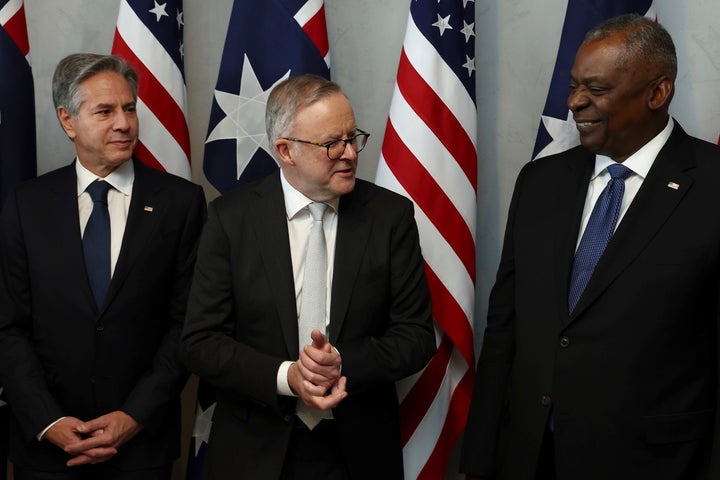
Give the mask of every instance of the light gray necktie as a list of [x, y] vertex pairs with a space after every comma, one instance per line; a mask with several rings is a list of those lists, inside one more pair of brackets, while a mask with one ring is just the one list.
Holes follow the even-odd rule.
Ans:
[[[312, 342], [310, 335], [314, 328], [326, 334], [326, 323], [325, 319], [326, 311], [327, 287], [327, 250], [323, 226], [323, 215], [327, 207], [324, 203], [314, 202], [308, 205], [313, 221], [310, 231], [306, 253], [304, 273], [302, 286], [300, 312], [298, 323], [299, 349]], [[302, 400], [298, 399], [297, 406], [297, 413], [300, 419], [311, 429], [327, 416], [325, 412], [306, 407]]]

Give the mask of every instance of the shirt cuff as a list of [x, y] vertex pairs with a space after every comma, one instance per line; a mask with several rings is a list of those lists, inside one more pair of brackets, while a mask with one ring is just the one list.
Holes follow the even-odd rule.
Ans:
[[44, 437], [48, 430], [54, 426], [57, 423], [66, 417], [63, 416], [53, 422], [49, 425], [36, 436], [36, 437], [38, 441], [42, 441]]
[[290, 361], [283, 361], [278, 370], [276, 384], [277, 382], [277, 393], [280, 395], [297, 397], [298, 396], [294, 394], [291, 389], [288, 382], [288, 371], [290, 367], [294, 362]]

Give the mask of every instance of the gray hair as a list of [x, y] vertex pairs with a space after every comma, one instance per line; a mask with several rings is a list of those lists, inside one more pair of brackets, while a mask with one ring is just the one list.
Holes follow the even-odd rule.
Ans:
[[273, 145], [278, 138], [288, 130], [294, 120], [296, 113], [300, 108], [337, 93], [343, 94], [339, 85], [320, 76], [312, 74], [303, 74], [290, 77], [277, 85], [269, 95], [266, 106], [265, 123], [269, 144]]
[[626, 52], [624, 60], [636, 60], [658, 69], [670, 78], [674, 80], [677, 74], [677, 59], [676, 50], [672, 38], [665, 28], [656, 21], [637, 14], [626, 14], [611, 18], [590, 30], [585, 37], [584, 42], [602, 40], [619, 33], [625, 36], [624, 48]]
[[80, 84], [95, 75], [106, 71], [117, 73], [126, 79], [132, 91], [133, 97], [137, 101], [138, 79], [136, 71], [123, 59], [114, 55], [103, 55], [87, 53], [70, 54], [61, 60], [56, 67], [52, 81], [52, 95], [55, 108], [62, 106], [73, 116], [77, 116], [80, 106], [84, 99]]

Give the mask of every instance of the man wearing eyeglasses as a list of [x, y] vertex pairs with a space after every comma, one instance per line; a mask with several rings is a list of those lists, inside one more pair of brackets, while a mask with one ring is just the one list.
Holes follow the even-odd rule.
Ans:
[[202, 235], [183, 336], [189, 368], [217, 389], [218, 399], [204, 467], [205, 479], [237, 478], [238, 472], [251, 479], [403, 479], [402, 452], [395, 382], [422, 369], [436, 350], [430, 303], [412, 204], [408, 199], [355, 177], [358, 157], [369, 135], [357, 127], [352, 107], [338, 85], [312, 74], [287, 78], [272, 91], [267, 102], [266, 123], [269, 142], [280, 165], [280, 172], [211, 202], [208, 222]]

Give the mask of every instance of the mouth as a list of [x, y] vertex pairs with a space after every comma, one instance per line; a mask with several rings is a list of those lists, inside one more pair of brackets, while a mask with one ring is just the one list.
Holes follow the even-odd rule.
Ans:
[[587, 128], [599, 123], [601, 123], [599, 121], [595, 120], [591, 121], [590, 120], [586, 121], [576, 121], [576, 124], [577, 128]]

